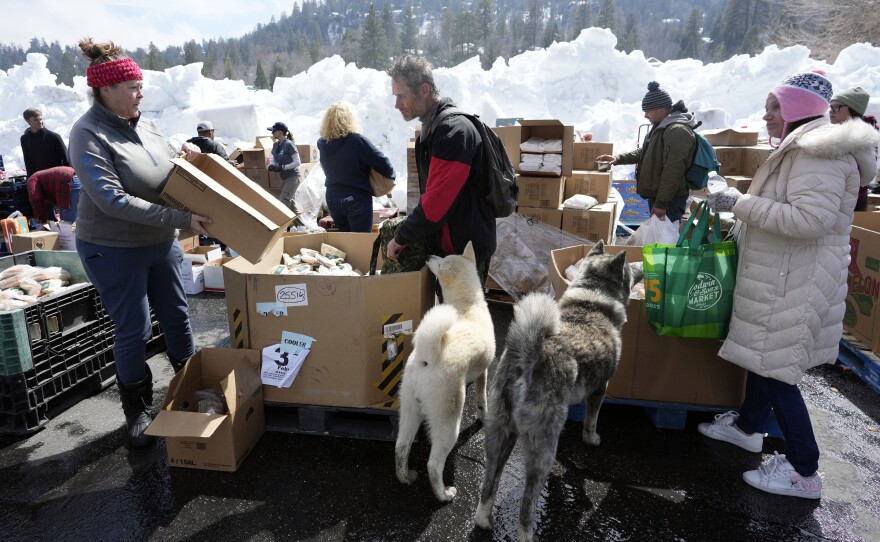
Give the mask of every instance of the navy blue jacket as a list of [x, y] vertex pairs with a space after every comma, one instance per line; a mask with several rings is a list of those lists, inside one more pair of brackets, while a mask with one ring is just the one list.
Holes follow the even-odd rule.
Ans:
[[322, 138], [318, 139], [317, 144], [320, 154], [320, 162], [326, 178], [325, 186], [329, 192], [333, 193], [359, 191], [372, 195], [369, 181], [370, 169], [374, 169], [386, 177], [396, 179], [396, 174], [389, 159], [367, 138], [357, 133], [351, 133], [341, 138], [327, 141]]
[[438, 112], [454, 105], [449, 98], [441, 98], [425, 118], [415, 150], [419, 174], [420, 202], [396, 231], [395, 238], [398, 243], [406, 245], [435, 235], [439, 236], [444, 255], [462, 254], [468, 242], [472, 241], [477, 261], [483, 261], [491, 257], [496, 249], [496, 224], [493, 212], [476, 190], [477, 179], [482, 173], [482, 142], [478, 131], [468, 118], [460, 115], [451, 115], [436, 123]]

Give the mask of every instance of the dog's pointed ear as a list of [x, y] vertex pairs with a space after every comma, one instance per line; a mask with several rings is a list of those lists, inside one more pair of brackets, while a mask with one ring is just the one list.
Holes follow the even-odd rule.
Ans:
[[622, 251], [613, 257], [610, 267], [611, 271], [616, 274], [623, 275], [624, 271], [624, 267], [626, 264], [626, 252]]
[[470, 261], [475, 263], [476, 261], [475, 253], [473, 247], [472, 241], [469, 241], [466, 246], [462, 255], [464, 257]]
[[634, 285], [643, 280], [644, 277], [643, 262], [634, 262], [628, 264], [631, 276], [631, 285]]
[[589, 252], [587, 256], [591, 256], [600, 254], [604, 254], [604, 242], [600, 239], [593, 247]]

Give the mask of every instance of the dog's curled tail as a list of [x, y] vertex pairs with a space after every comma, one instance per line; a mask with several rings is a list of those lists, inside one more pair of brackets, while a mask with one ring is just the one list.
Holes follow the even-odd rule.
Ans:
[[422, 358], [434, 360], [438, 359], [445, 333], [458, 321], [459, 316], [455, 308], [447, 304], [441, 304], [435, 306], [428, 311], [423, 318], [416, 331], [415, 338], [415, 347], [426, 355]]
[[532, 361], [537, 359], [537, 352], [546, 337], [558, 334], [561, 326], [561, 318], [557, 302], [545, 294], [536, 292], [525, 296], [514, 306], [514, 318], [508, 331], [507, 340], [507, 350], [518, 358]]

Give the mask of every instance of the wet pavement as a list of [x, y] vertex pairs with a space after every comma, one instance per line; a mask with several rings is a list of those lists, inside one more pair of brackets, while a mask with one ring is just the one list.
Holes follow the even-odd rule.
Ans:
[[[412, 486], [399, 485], [393, 471], [393, 442], [267, 432], [235, 474], [169, 467], [162, 443], [144, 451], [129, 451], [123, 444], [123, 417], [116, 388], [111, 386], [52, 419], [43, 430], [26, 437], [0, 437], [0, 540], [184, 541], [448, 541], [515, 540], [519, 499], [524, 479], [516, 449], [503, 475], [496, 504], [494, 532], [479, 530], [473, 521], [482, 475], [484, 438], [469, 395], [459, 442], [447, 461], [445, 481], [458, 487], [458, 495], [450, 505], [437, 502], [430, 489], [425, 472], [429, 446], [424, 436], [414, 445], [410, 464], [420, 475]], [[540, 501], [538, 537], [545, 541], [880, 541], [880, 398], [854, 375], [835, 365], [812, 370], [802, 385], [822, 451], [819, 469], [825, 473], [823, 500], [817, 502], [764, 494], [745, 485], [740, 474], [759, 465], [762, 457], [698, 435], [695, 424], [711, 419], [711, 414], [691, 413], [684, 431], [656, 429], [640, 407], [605, 404], [598, 420], [602, 445], [592, 449], [580, 443], [580, 423], [570, 421], [561, 435], [556, 464]], [[216, 293], [191, 296], [191, 315], [199, 347], [229, 345], [224, 298]], [[160, 403], [172, 374], [163, 355], [148, 360], [156, 377], [155, 400]], [[509, 305], [491, 304], [500, 341], [512, 314]], [[781, 440], [766, 438], [763, 457], [783, 448]]]

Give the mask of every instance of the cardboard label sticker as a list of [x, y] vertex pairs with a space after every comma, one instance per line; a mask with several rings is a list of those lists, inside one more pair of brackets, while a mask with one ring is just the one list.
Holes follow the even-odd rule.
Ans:
[[276, 300], [279, 304], [287, 307], [294, 306], [308, 306], [308, 296], [306, 284], [284, 284], [275, 286]]

